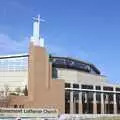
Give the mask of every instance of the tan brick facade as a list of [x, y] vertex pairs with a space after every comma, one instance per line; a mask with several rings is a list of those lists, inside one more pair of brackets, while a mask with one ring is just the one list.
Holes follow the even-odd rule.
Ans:
[[49, 62], [49, 57], [46, 51], [46, 49], [38, 46], [34, 46], [31, 42], [30, 47], [29, 57], [28, 78], [28, 96], [26, 97], [21, 96], [17, 97], [18, 96], [11, 97], [11, 99], [10, 106], [17, 105], [24, 105], [24, 107], [41, 108], [54, 108], [58, 109], [61, 113], [64, 113], [65, 105], [64, 101], [65, 97], [64, 86], [64, 81], [62, 80], [52, 80], [51, 73], [51, 65]]

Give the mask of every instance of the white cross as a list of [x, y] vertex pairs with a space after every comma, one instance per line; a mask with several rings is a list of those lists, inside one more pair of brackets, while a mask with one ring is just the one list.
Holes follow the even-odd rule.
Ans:
[[33, 17], [33, 21], [34, 20], [38, 22], [41, 22], [39, 21], [44, 22], [46, 21], [39, 16], [41, 15], [36, 16], [38, 17]]

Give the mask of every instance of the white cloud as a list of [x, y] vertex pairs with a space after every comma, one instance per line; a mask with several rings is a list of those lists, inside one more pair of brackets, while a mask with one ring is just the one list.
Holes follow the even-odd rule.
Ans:
[[52, 44], [48, 44], [47, 47], [48, 52], [52, 54], [53, 55], [58, 56], [71, 57], [77, 59], [83, 60], [87, 61], [89, 58], [89, 54], [86, 54], [88, 53], [84, 51], [79, 48], [78, 48], [75, 46], [66, 46], [54, 45], [54, 43]]
[[[12, 39], [9, 35], [2, 33], [0, 33], [0, 55], [9, 54], [25, 53], [28, 52], [29, 41], [29, 37], [28, 39], [27, 37], [22, 40], [16, 41]], [[71, 57], [79, 59], [87, 60], [89, 57], [89, 55], [85, 52], [79, 48], [67, 46], [66, 47], [64, 46], [57, 45], [53, 43], [54, 44], [51, 44], [47, 43], [46, 47], [48, 51], [48, 53], [50, 53], [56, 56], [62, 56]]]
[[27, 52], [28, 47], [28, 43], [29, 39], [28, 38], [24, 38], [24, 39], [20, 41], [16, 41], [14, 40], [6, 34], [2, 33], [0, 33], [0, 54], [11, 54], [20, 53]]

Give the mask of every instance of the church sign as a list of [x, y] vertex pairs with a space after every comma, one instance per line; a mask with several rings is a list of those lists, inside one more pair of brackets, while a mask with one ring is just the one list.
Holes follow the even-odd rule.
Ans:
[[8, 108], [0, 108], [0, 118], [4, 118], [8, 117], [6, 118], [10, 117], [10, 118], [14, 117], [18, 117], [25, 118], [23, 117], [36, 118], [57, 118], [58, 116], [58, 110], [56, 109], [36, 109], [30, 108], [22, 109]]

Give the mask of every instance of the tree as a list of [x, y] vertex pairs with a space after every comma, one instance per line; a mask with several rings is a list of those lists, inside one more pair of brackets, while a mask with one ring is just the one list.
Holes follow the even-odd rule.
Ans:
[[4, 96], [4, 90], [2, 88], [0, 92], [0, 97]]
[[9, 87], [6, 83], [6, 85], [4, 85], [4, 88], [5, 96], [8, 96], [9, 91]]
[[[7, 86], [3, 86], [5, 87], [4, 90], [0, 91], [0, 107], [9, 107], [10, 99], [10, 97], [8, 93], [9, 89], [10, 88], [6, 85]], [[5, 93], [5, 94], [4, 95], [4, 93]]]
[[27, 96], [28, 96], [28, 92], [27, 85], [26, 85], [23, 91], [24, 95]]
[[8, 85], [4, 85], [4, 89], [0, 91], [0, 107], [9, 107], [10, 101], [9, 90], [9, 86]]

